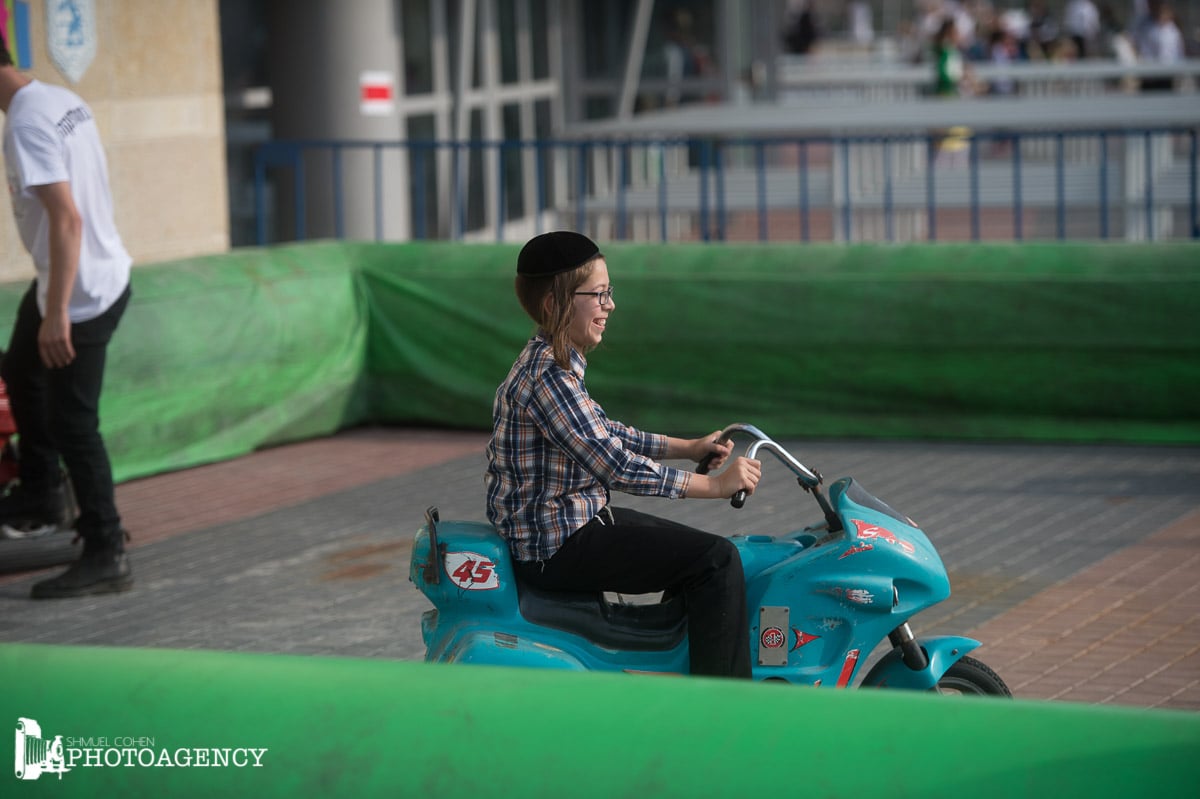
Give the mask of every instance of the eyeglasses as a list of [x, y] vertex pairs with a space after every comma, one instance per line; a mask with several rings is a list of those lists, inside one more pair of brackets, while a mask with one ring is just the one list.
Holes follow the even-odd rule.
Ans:
[[574, 295], [584, 295], [596, 297], [601, 308], [609, 306], [612, 302], [613, 287], [610, 287], [602, 291], [577, 291]]

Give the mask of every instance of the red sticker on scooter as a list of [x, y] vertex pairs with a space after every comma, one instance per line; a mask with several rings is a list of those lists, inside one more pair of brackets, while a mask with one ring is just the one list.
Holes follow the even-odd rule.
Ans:
[[491, 590], [499, 587], [499, 580], [495, 570], [495, 563], [490, 559], [474, 552], [447, 552], [444, 558], [445, 571], [455, 585], [466, 590]]
[[847, 652], [842, 669], [837, 682], [837, 687], [847, 687], [858, 660], [860, 653], [860, 649], [854, 649]]
[[761, 645], [765, 648], [772, 649], [785, 647], [787, 641], [787, 637], [784, 631], [778, 627], [769, 627], [764, 629], [761, 635]]
[[796, 635], [796, 642], [791, 651], [798, 649], [819, 638], [820, 636], [807, 633], [797, 628], [792, 628], [792, 632]]
[[873, 550], [873, 544], [865, 543], [850, 548], [841, 554], [838, 559], [840, 560], [854, 554]]
[[903, 549], [907, 553], [912, 555], [915, 551], [915, 547], [910, 543], [899, 538], [892, 532], [880, 526], [856, 519], [851, 519], [857, 530], [857, 537], [861, 539], [879, 539]]

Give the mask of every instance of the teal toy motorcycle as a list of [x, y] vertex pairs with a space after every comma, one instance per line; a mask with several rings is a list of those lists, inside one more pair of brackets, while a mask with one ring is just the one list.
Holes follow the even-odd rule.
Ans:
[[[916, 639], [908, 623], [916, 614], [946, 599], [951, 594], [947, 572], [933, 544], [919, 527], [847, 477], [833, 482], [823, 494], [823, 478], [754, 426], [736, 423], [721, 433], [725, 441], [737, 434], [753, 438], [745, 454], [752, 459], [767, 451], [794, 473], [801, 489], [816, 499], [823, 521], [783, 535], [733, 536], [745, 570], [754, 678], [826, 687], [883, 687], [1011, 697], [1003, 680], [983, 663], [967, 655], [981, 643], [956, 635]], [[679, 597], [630, 602], [610, 594], [547, 592], [517, 581], [507, 544], [488, 523], [440, 520], [436, 508], [430, 508], [414, 540], [410, 578], [435, 606], [421, 617], [427, 661], [642, 673], [687, 673], [686, 611]], [[886, 638], [892, 647], [859, 679], [873, 650]], [[736, 508], [745, 503], [744, 491], [731, 499]]]

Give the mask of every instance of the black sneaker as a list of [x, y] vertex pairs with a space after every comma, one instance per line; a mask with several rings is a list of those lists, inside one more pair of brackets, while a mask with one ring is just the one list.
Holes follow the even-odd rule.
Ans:
[[85, 539], [83, 552], [78, 560], [60, 575], [34, 584], [30, 596], [35, 599], [66, 598], [127, 591], [133, 586], [133, 578], [128, 556], [124, 549], [124, 539], [128, 534], [122, 529], [115, 536]]
[[0, 497], [0, 525], [7, 537], [28, 537], [45, 532], [70, 528], [74, 520], [67, 488], [65, 483], [43, 489], [28, 489], [18, 481], [7, 493]]

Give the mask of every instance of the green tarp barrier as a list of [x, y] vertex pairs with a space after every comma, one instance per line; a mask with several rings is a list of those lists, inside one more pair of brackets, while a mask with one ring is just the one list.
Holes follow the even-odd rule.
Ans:
[[[111, 346], [101, 408], [102, 426], [118, 480], [240, 456], [266, 445], [327, 434], [357, 422], [363, 415], [362, 377], [367, 335], [366, 303], [347, 246], [317, 245], [266, 250], [250, 249], [134, 269], [132, 299]], [[0, 316], [6, 345], [16, 307], [28, 284], [7, 284], [0, 288]]]
[[[700, 434], [735, 421], [750, 421], [775, 437], [818, 436], [1104, 440], [1194, 443], [1200, 440], [1200, 250], [1196, 245], [938, 245], [906, 246], [634, 245], [604, 244], [617, 305], [603, 346], [590, 357], [588, 388], [612, 416], [649, 429]], [[511, 285], [517, 247], [467, 247], [430, 244], [372, 248], [361, 263], [374, 318], [368, 367], [374, 407], [414, 422], [489, 428], [491, 397], [532, 327], [514, 299]]]
[[883, 691], [849, 691], [726, 681], [219, 652], [5, 645], [0, 645], [0, 718], [35, 721], [45, 742], [62, 735], [62, 764], [71, 770], [8, 783], [5, 796], [334, 797], [639, 797], [699, 799], [706, 797], [1005, 797], [1193, 797], [1200, 780], [1200, 714]]
[[[602, 243], [615, 289], [616, 309], [602, 348], [590, 356], [588, 388], [611, 415], [645, 429], [695, 436], [737, 420], [753, 423], [774, 437], [862, 437], [1200, 443], [1200, 244], [722, 245]], [[489, 429], [492, 395], [532, 329], [511, 291], [518, 245], [318, 243], [249, 250], [136, 268], [134, 297], [112, 349], [102, 417], [118, 480], [232, 457], [262, 446], [321, 435], [364, 422]], [[9, 324], [24, 285], [0, 285], [0, 323]]]

